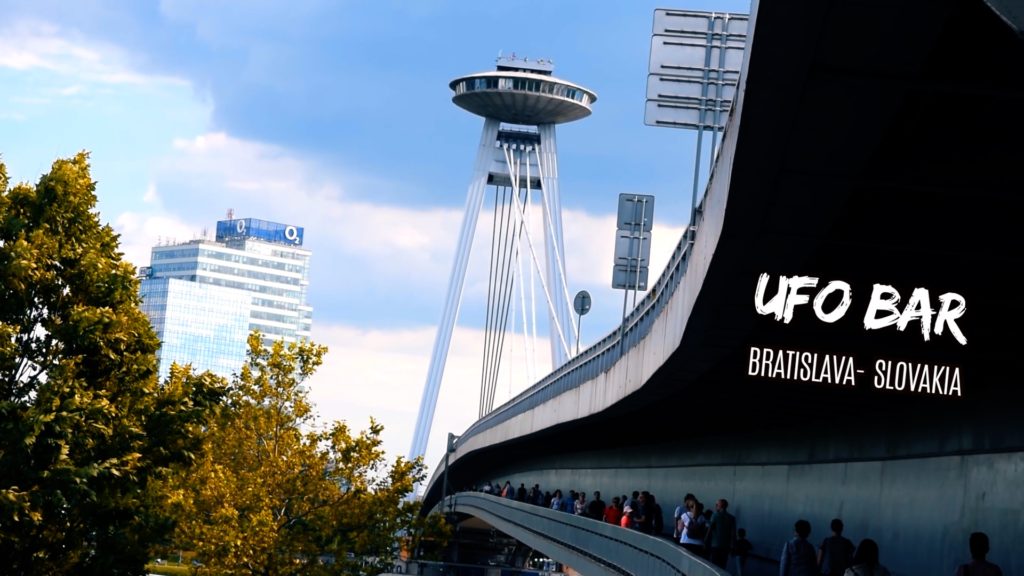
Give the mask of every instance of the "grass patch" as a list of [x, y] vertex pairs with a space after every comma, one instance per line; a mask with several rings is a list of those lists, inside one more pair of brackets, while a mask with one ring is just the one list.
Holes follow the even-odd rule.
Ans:
[[190, 567], [184, 565], [166, 564], [158, 564], [148, 563], [145, 567], [149, 573], [164, 576], [189, 576], [191, 573]]

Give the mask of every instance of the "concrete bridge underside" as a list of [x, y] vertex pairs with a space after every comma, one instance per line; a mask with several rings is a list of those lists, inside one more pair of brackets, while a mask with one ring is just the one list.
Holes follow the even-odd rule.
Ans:
[[[945, 574], [966, 558], [969, 532], [988, 531], [1004, 573], [1024, 573], [1024, 491], [1024, 427], [1020, 416], [1018, 331], [1024, 322], [1018, 276], [1024, 264], [1024, 241], [1017, 228], [1024, 206], [1024, 51], [1019, 12], [978, 0], [891, 2], [804, 1], [757, 4], [741, 91], [706, 198], [696, 243], [687, 250], [685, 274], [640, 341], [622, 343], [624, 354], [578, 385], [535, 389], [502, 408], [467, 431], [448, 465], [450, 482], [456, 489], [489, 480], [617, 495], [644, 488], [656, 494], [667, 516], [687, 491], [708, 503], [725, 496], [760, 554], [776, 558], [797, 517], [811, 520], [813, 541], [825, 537], [830, 518], [842, 516], [852, 539], [871, 537], [880, 543], [883, 562], [896, 574]], [[865, 330], [862, 320], [874, 284], [896, 287], [905, 306], [914, 288], [927, 288], [936, 310], [938, 295], [954, 291], [968, 303], [958, 323], [968, 341], [962, 346], [947, 332], [924, 339], [918, 326]], [[821, 323], [805, 305], [788, 324], [754, 312], [754, 289], [762, 272], [772, 277], [802, 275], [849, 282], [854, 300], [849, 313], [836, 323]], [[751, 348], [802, 351], [853, 358], [860, 370], [854, 386], [749, 375]], [[959, 396], [875, 387], [877, 361], [958, 368]], [[428, 506], [440, 500], [443, 469], [436, 471], [426, 496]]]

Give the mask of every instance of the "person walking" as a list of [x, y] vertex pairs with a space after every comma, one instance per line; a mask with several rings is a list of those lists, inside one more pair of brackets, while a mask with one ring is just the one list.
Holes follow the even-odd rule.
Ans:
[[877, 543], [871, 539], [864, 539], [858, 545], [852, 561], [853, 565], [845, 571], [844, 576], [892, 576], [887, 568], [880, 563], [879, 558], [879, 549]]
[[695, 496], [691, 493], [687, 493], [684, 498], [683, 503], [676, 507], [674, 511], [673, 518], [674, 524], [673, 539], [678, 541], [681, 537], [681, 531], [683, 524], [682, 515], [687, 513], [690, 508], [691, 503], [695, 503], [697, 500]]
[[615, 525], [619, 525], [622, 515], [620, 498], [617, 496], [612, 499], [612, 503], [607, 506], [604, 512], [604, 518], [605, 522]]
[[982, 532], [973, 532], [969, 538], [969, 547], [972, 560], [968, 563], [960, 565], [955, 572], [954, 576], [1002, 576], [1002, 572], [999, 566], [986, 560], [986, 557], [990, 549], [988, 535]]
[[633, 519], [633, 511], [632, 506], [626, 505], [623, 509], [620, 519], [620, 526], [624, 528], [635, 528], [635, 523]]
[[737, 531], [737, 538], [732, 552], [736, 559], [735, 576], [742, 576], [749, 555], [753, 548], [752, 543], [746, 538], [746, 530], [740, 527]]
[[603, 518], [606, 507], [605, 502], [601, 499], [601, 495], [600, 491], [594, 491], [593, 495], [593, 499], [589, 502], [586, 515], [591, 518], [599, 520]]
[[699, 502], [694, 502], [690, 504], [690, 510], [682, 516], [682, 523], [680, 543], [686, 549], [699, 557], [706, 557], [707, 522], [703, 514], [703, 505]]
[[794, 537], [784, 545], [780, 561], [780, 576], [816, 576], [817, 568], [817, 560], [814, 546], [808, 540], [811, 530], [811, 525], [807, 520], [801, 519], [794, 524]]
[[835, 518], [831, 522], [832, 535], [824, 539], [818, 550], [818, 564], [821, 576], [842, 576], [851, 565], [855, 549], [854, 544], [849, 539], [842, 536], [844, 525], [841, 519]]
[[735, 541], [736, 525], [735, 517], [727, 511], [728, 501], [723, 498], [717, 501], [715, 505], [715, 511], [709, 523], [707, 541], [710, 551], [710, 560], [719, 567], [725, 569], [727, 565], [729, 553]]

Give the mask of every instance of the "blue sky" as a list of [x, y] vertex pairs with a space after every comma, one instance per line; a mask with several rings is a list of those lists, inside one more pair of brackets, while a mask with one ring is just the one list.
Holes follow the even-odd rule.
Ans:
[[[611, 331], [621, 314], [622, 294], [609, 288], [617, 195], [624, 192], [656, 195], [653, 261], [659, 267], [678, 239], [687, 218], [695, 133], [643, 126], [643, 113], [652, 18], [655, 7], [747, 13], [750, 2], [694, 0], [676, 6], [643, 2], [522, 1], [517, 4], [444, 0], [362, 1], [163, 0], [159, 2], [0, 0], [0, 153], [13, 180], [35, 181], [55, 158], [90, 150], [101, 218], [120, 232], [125, 255], [138, 266], [148, 264], [149, 246], [164, 240], [188, 240], [207, 231], [232, 208], [237, 217], [255, 217], [305, 226], [306, 245], [314, 252], [309, 296], [314, 309], [314, 339], [331, 347], [327, 363], [310, 385], [322, 416], [364, 427], [372, 415], [385, 425], [386, 448], [395, 455], [408, 451], [437, 322], [440, 317], [482, 120], [452, 105], [448, 82], [456, 76], [492, 69], [498, 52], [553, 59], [556, 75], [594, 90], [599, 95], [591, 117], [559, 128], [559, 168], [570, 290], [588, 289], [595, 301], [582, 326], [584, 346]], [[427, 455], [428, 466], [437, 464], [447, 431], [459, 433], [476, 418], [487, 245], [477, 242]], [[497, 394], [499, 402], [529, 384], [513, 372]]]

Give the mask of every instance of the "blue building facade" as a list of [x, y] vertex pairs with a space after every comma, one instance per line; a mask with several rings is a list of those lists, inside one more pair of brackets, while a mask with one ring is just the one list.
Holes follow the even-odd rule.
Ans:
[[166, 377], [172, 363], [191, 364], [196, 371], [208, 370], [227, 377], [240, 369], [245, 359], [247, 334], [257, 329], [270, 341], [279, 339], [288, 342], [310, 338], [312, 308], [306, 303], [310, 251], [302, 247], [304, 230], [300, 227], [250, 218], [219, 221], [215, 240], [200, 239], [157, 246], [152, 249], [150, 266], [140, 270], [142, 309], [148, 315], [162, 343], [159, 355], [161, 378]]
[[242, 290], [201, 284], [175, 278], [155, 278], [143, 280], [140, 290], [143, 301], [141, 308], [150, 319], [161, 340], [160, 359], [160, 379], [166, 379], [171, 363], [190, 364], [198, 371], [210, 371], [227, 377], [239, 370], [245, 361], [245, 348], [238, 343], [245, 343], [249, 330], [249, 317], [251, 313], [251, 295]]

